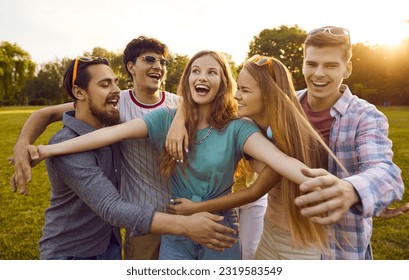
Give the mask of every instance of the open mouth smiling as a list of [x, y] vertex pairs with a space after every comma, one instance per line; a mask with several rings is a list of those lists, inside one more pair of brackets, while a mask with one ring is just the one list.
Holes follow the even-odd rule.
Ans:
[[119, 98], [117, 97], [115, 98], [114, 98], [107, 100], [107, 102], [106, 103], [111, 105], [114, 109], [117, 109], [118, 105]]
[[197, 85], [196, 84], [195, 89], [197, 93], [205, 95], [206, 94], [210, 91], [210, 88], [208, 86], [202, 85]]
[[317, 87], [324, 87], [328, 85], [330, 83], [328, 82], [314, 82], [313, 80], [312, 84]]
[[156, 73], [152, 73], [148, 74], [148, 76], [149, 77], [158, 81], [160, 80], [162, 76], [160, 75], [162, 74]]

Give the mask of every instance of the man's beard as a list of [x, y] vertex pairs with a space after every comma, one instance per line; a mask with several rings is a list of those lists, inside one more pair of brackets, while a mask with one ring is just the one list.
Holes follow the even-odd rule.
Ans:
[[92, 102], [93, 101], [89, 100], [88, 103], [90, 111], [98, 120], [106, 126], [110, 126], [118, 124], [120, 119], [118, 110], [114, 113], [109, 113], [106, 111], [99, 110]]

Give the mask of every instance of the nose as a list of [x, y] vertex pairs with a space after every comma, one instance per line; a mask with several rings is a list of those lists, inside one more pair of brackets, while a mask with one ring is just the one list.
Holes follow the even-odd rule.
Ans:
[[156, 68], [162, 68], [162, 65], [161, 65], [159, 60], [157, 58], [153, 64], [153, 67]]
[[241, 99], [241, 95], [240, 90], [237, 90], [234, 96], [234, 97], [236, 100], [240, 100]]
[[121, 90], [117, 84], [116, 83], [112, 84], [115, 85], [113, 87], [113, 91], [116, 92], [120, 92]]
[[201, 71], [198, 78], [199, 81], [207, 81], [207, 75], [205, 71]]
[[202, 76], [199, 77], [199, 81], [207, 81], [207, 78], [206, 77], [202, 75]]
[[325, 74], [324, 67], [322, 66], [318, 66], [316, 69], [315, 73], [314, 74], [315, 76], [319, 76], [320, 77], [325, 76]]

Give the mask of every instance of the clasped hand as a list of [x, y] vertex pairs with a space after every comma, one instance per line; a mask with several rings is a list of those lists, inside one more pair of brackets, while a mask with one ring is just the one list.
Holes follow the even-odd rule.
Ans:
[[31, 169], [43, 160], [46, 157], [41, 153], [42, 145], [37, 146], [31, 145], [16, 145], [14, 152], [12, 157], [8, 157], [7, 159], [14, 167], [14, 172], [10, 180], [10, 185], [12, 192], [16, 192], [19, 187], [20, 193], [26, 195], [28, 194], [27, 184], [32, 181], [32, 174]]
[[197, 203], [185, 198], [175, 198], [177, 199], [172, 199], [170, 203], [166, 205], [166, 212], [170, 214], [183, 215], [191, 215], [195, 213], [200, 212], [196, 210]]

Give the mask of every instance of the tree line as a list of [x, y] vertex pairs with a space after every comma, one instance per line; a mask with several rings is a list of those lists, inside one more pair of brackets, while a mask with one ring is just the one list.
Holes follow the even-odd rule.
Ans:
[[[409, 38], [405, 38], [397, 47], [377, 46], [369, 46], [362, 43], [354, 44], [352, 61], [353, 69], [352, 74], [345, 82], [351, 89], [353, 93], [376, 105], [409, 105]], [[71, 101], [69, 97], [61, 88], [62, 75], [67, 64], [72, 58], [57, 59], [37, 66], [31, 59], [30, 55], [16, 44], [4, 41], [0, 45], [0, 105], [51, 105]], [[305, 87], [302, 71], [303, 45], [307, 32], [296, 25], [292, 26], [283, 25], [276, 28], [263, 30], [251, 40], [247, 54], [248, 58], [255, 54], [273, 56], [279, 59], [286, 65], [293, 75], [296, 89], [301, 89]], [[90, 52], [84, 52], [84, 56], [90, 55], [108, 58], [115, 73], [120, 81], [119, 88], [124, 89], [131, 87], [132, 83], [126, 72], [122, 60], [122, 52], [112, 52], [100, 47], [96, 47]], [[169, 57], [170, 64], [168, 68], [167, 79], [163, 86], [164, 90], [175, 93], [183, 70], [189, 59], [188, 55], [182, 55], [170, 52]], [[230, 62], [234, 74], [238, 73], [243, 65], [236, 65], [229, 54], [225, 54]]]

